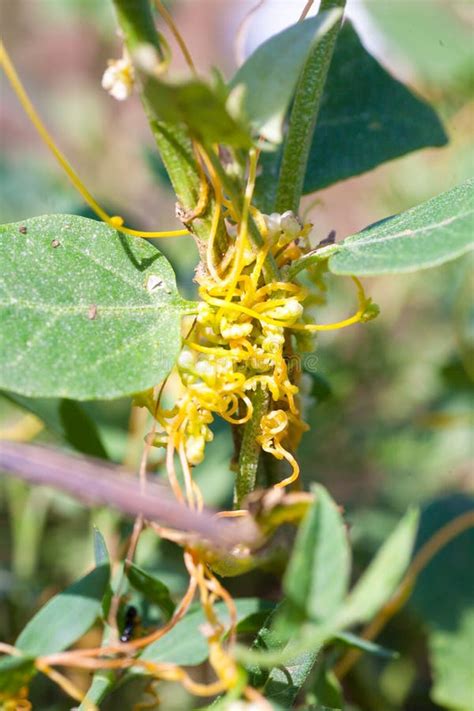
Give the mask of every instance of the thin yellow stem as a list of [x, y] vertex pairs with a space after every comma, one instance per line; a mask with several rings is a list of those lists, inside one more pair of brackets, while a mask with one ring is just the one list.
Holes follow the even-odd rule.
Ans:
[[143, 238], [161, 238], [176, 237], [190, 234], [188, 230], [183, 229], [168, 231], [145, 231], [137, 230], [124, 226], [122, 216], [111, 216], [100, 206], [87, 189], [67, 159], [57, 146], [54, 140], [36, 111], [16, 71], [12, 61], [3, 43], [0, 41], [0, 64], [3, 68], [7, 77], [27, 116], [35, 128], [41, 139], [54, 156], [71, 181], [73, 185], [85, 201], [100, 219], [115, 229], [132, 236]]
[[352, 279], [356, 285], [358, 294], [359, 307], [356, 313], [350, 317], [341, 321], [328, 324], [295, 324], [289, 328], [293, 330], [298, 330], [314, 332], [317, 331], [322, 331], [337, 330], [359, 323], [367, 307], [368, 302], [362, 285], [359, 279], [353, 276]]
[[243, 260], [244, 260], [245, 249], [248, 244], [248, 222], [252, 198], [255, 186], [259, 151], [254, 148], [249, 151], [249, 173], [243, 201], [242, 211], [242, 215], [237, 238], [237, 246], [234, 266], [227, 282], [226, 279], [227, 291], [225, 301], [229, 302], [232, 300], [238, 280], [244, 266]]

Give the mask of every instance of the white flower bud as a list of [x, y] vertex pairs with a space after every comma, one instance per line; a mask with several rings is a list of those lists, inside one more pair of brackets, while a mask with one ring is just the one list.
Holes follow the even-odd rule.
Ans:
[[269, 236], [275, 236], [281, 230], [280, 215], [277, 213], [273, 213], [269, 215], [263, 215], [266, 226], [268, 230]]
[[214, 379], [217, 373], [216, 365], [205, 358], [203, 358], [196, 363], [195, 368], [196, 373], [203, 378]]
[[232, 323], [230, 324], [224, 321], [224, 318], [220, 329], [221, 333], [224, 339], [229, 340], [234, 340], [244, 338], [250, 334], [253, 328], [253, 324], [248, 322], [244, 323]]
[[297, 218], [292, 211], [287, 211], [281, 215], [281, 228], [285, 233], [287, 235], [292, 237], [293, 239], [296, 238], [301, 231], [301, 226]]
[[205, 302], [198, 302], [198, 310], [197, 319], [198, 323], [205, 324], [209, 322], [213, 314], [211, 307]]
[[102, 78], [102, 86], [111, 96], [120, 101], [127, 99], [132, 92], [134, 84], [134, 74], [133, 67], [130, 61], [126, 56], [121, 59], [109, 61], [109, 66], [105, 71]]
[[296, 299], [290, 297], [284, 305], [276, 307], [265, 313], [272, 318], [281, 319], [286, 321], [290, 320], [293, 324], [302, 314], [304, 309], [302, 304]]
[[202, 462], [204, 458], [204, 454], [205, 442], [204, 437], [200, 436], [191, 435], [186, 438], [185, 449], [186, 457], [190, 465], [194, 466]]
[[178, 357], [178, 361], [177, 362], [179, 367], [185, 369], [189, 369], [193, 367], [195, 362], [193, 354], [190, 350], [185, 348], [181, 352]]

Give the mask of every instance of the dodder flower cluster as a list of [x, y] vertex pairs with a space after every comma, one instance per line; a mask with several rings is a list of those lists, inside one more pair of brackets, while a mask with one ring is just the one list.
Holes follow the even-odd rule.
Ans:
[[298, 477], [298, 465], [291, 452], [290, 425], [295, 433], [307, 428], [300, 417], [298, 403], [298, 387], [289, 371], [287, 357], [292, 345], [286, 330], [302, 323], [306, 290], [296, 283], [282, 282], [262, 284], [263, 255], [272, 254], [281, 267], [307, 247], [307, 236], [311, 225], [302, 226], [291, 212], [280, 215], [260, 216], [260, 227], [265, 246], [258, 251], [251, 248], [245, 231], [239, 231], [232, 247], [233, 257], [226, 276], [216, 278], [208, 274], [198, 277], [201, 301], [192, 331], [186, 340], [177, 365], [182, 387], [182, 393], [171, 411], [158, 410], [157, 418], [164, 430], [154, 441], [168, 446], [168, 464], [175, 449], [192, 466], [203, 460], [206, 443], [213, 439], [209, 426], [216, 414], [234, 425], [243, 425], [253, 416], [251, 395], [258, 387], [268, 392], [271, 403], [269, 412], [261, 418], [258, 440], [263, 449], [279, 459], [285, 458], [292, 466], [292, 474], [276, 486], [285, 486]]

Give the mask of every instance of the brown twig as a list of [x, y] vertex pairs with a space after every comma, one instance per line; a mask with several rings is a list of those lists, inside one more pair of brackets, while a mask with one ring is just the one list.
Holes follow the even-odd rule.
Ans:
[[196, 533], [220, 548], [230, 548], [241, 543], [253, 544], [258, 538], [257, 527], [249, 520], [226, 520], [216, 519], [213, 511], [207, 510], [200, 512], [194, 511], [174, 500], [166, 486], [147, 479], [146, 495], [142, 492], [136, 478], [124, 469], [88, 458], [68, 455], [40, 446], [5, 441], [0, 443], [0, 468], [33, 484], [50, 486], [61, 489], [88, 505], [102, 504], [113, 507], [128, 515], [137, 516], [141, 515], [148, 520], [154, 520], [175, 530]]

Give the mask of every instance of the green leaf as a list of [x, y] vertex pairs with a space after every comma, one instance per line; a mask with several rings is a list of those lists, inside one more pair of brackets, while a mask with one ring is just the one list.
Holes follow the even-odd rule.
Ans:
[[445, 708], [460, 711], [472, 711], [474, 696], [474, 677], [472, 667], [472, 657], [474, 634], [474, 606], [463, 613], [455, 630], [437, 630], [431, 633], [429, 639], [430, 660], [434, 679], [431, 695], [434, 702]]
[[[312, 650], [297, 656], [289, 662], [287, 658], [285, 665], [276, 666], [268, 670], [257, 664], [246, 665], [249, 676], [249, 683], [253, 686], [264, 687], [264, 696], [273, 702], [277, 701], [282, 704], [284, 708], [290, 708], [293, 701], [313, 668], [318, 653]], [[273, 610], [263, 623], [252, 645], [252, 649], [268, 653], [283, 653], [291, 647], [292, 641], [285, 645], [285, 637], [279, 634], [275, 624], [283, 611], [283, 605]]]
[[328, 32], [341, 16], [341, 11], [336, 9], [324, 13], [294, 25], [273, 36], [261, 45], [257, 49], [238, 70], [230, 83], [231, 92], [227, 104], [233, 116], [238, 112], [242, 119], [248, 121], [254, 132], [273, 143], [280, 143], [283, 138], [283, 123], [301, 72], [311, 48]]
[[329, 269], [336, 274], [348, 274], [362, 276], [373, 276], [383, 274], [409, 272], [436, 266], [456, 258], [471, 250], [473, 246], [473, 221], [474, 205], [473, 194], [474, 180], [470, 179], [463, 184], [407, 211], [381, 221], [346, 239], [339, 246], [338, 250], [329, 260]]
[[175, 605], [171, 598], [169, 590], [161, 581], [154, 576], [133, 563], [125, 568], [126, 575], [133, 588], [141, 593], [150, 601], [158, 606], [165, 616], [166, 620], [170, 619], [173, 614], [175, 609]]
[[319, 667], [312, 691], [308, 700], [312, 701], [310, 708], [315, 704], [319, 704], [319, 708], [341, 711], [344, 707], [344, 701], [342, 688], [335, 674], [322, 663]]
[[317, 652], [306, 652], [295, 658], [291, 663], [276, 667], [272, 669], [264, 687], [264, 694], [266, 698], [281, 705], [283, 708], [288, 709], [292, 707], [293, 702], [312, 670], [317, 658]]
[[[206, 618], [201, 608], [190, 612], [163, 637], [147, 647], [141, 655], [141, 659], [154, 662], [165, 662], [182, 665], [199, 665], [207, 659], [209, 651], [207, 641], [201, 632], [200, 627], [205, 624]], [[243, 598], [235, 600], [238, 621], [270, 607], [268, 603], [257, 598]], [[216, 603], [215, 609], [220, 621], [225, 625], [229, 625], [229, 616], [227, 608], [224, 603]], [[141, 672], [137, 669], [137, 673]]]
[[0, 260], [3, 266], [0, 284], [0, 311], [2, 322], [2, 333], [0, 386], [31, 397], [64, 397], [80, 400], [113, 398], [147, 389], [163, 379], [172, 367], [180, 348], [180, 319], [186, 304], [177, 293], [173, 271], [164, 256], [145, 240], [127, 237], [103, 223], [75, 216], [58, 215], [35, 218], [0, 228]]
[[109, 565], [101, 565], [60, 593], [47, 602], [27, 624], [16, 641], [15, 646], [30, 655], [46, 655], [61, 651], [67, 648], [86, 633], [101, 613], [102, 600], [108, 589], [110, 573]]
[[418, 526], [419, 514], [417, 510], [410, 510], [403, 518], [392, 533], [378, 551], [374, 559], [358, 581], [348, 596], [341, 611], [341, 624], [347, 626], [357, 623], [364, 623], [369, 621], [376, 613], [390, 598], [396, 590], [404, 575], [410, 562]]
[[433, 678], [432, 697], [436, 704], [458, 711], [472, 711], [474, 694], [474, 679], [472, 673], [472, 643], [474, 632], [474, 582], [472, 572], [472, 552], [474, 548], [474, 528], [472, 521], [474, 510], [474, 497], [457, 494], [439, 498], [431, 502], [422, 513], [419, 534], [416, 547], [417, 551], [445, 525], [464, 515], [469, 517], [472, 524], [443, 547], [419, 575], [409, 606], [425, 624], [428, 636], [428, 646]]
[[94, 554], [96, 566], [98, 567], [102, 565], [110, 565], [110, 559], [105, 540], [102, 534], [99, 529], [94, 527], [93, 533], [94, 549]]
[[369, 170], [384, 162], [428, 146], [443, 146], [447, 139], [439, 119], [432, 108], [389, 74], [364, 48], [351, 24], [347, 20], [338, 36], [324, 91], [320, 112], [311, 146], [304, 186], [304, 193], [310, 193], [339, 181]]
[[155, 118], [173, 124], [181, 124], [186, 126], [194, 137], [205, 143], [222, 143], [241, 148], [250, 148], [252, 144], [252, 138], [244, 126], [231, 116], [226, 107], [224, 97], [210, 86], [202, 81], [195, 79], [174, 83], [161, 81], [150, 77], [145, 81], [145, 93]]
[[67, 442], [76, 450], [87, 455], [107, 459], [108, 456], [94, 422], [80, 404], [71, 400], [51, 398], [30, 398], [12, 392], [4, 391], [5, 397], [32, 413], [42, 420], [48, 429], [57, 434]]
[[28, 684], [30, 679], [36, 672], [34, 663], [34, 659], [24, 656], [4, 656], [0, 658], [0, 703], [3, 694], [8, 695], [14, 695], [24, 686]]
[[345, 646], [358, 649], [364, 652], [386, 659], [392, 659], [400, 657], [398, 653], [373, 642], [362, 638], [348, 632], [340, 632], [334, 636], [334, 641], [340, 642]]
[[347, 591], [350, 572], [350, 551], [343, 519], [336, 504], [322, 486], [313, 486], [315, 500], [300, 526], [292, 555], [283, 580], [283, 588], [290, 602], [308, 618], [314, 621], [325, 621], [331, 619], [339, 609]]
[[436, 3], [423, 0], [412, 0], [409, 4], [396, 2], [367, 2], [366, 7], [376, 24], [384, 33], [387, 44], [403, 58], [403, 63], [413, 68], [420, 79], [434, 87], [437, 96], [443, 87], [455, 89], [455, 93], [459, 96], [463, 79], [466, 79], [466, 98], [472, 96], [469, 91], [472, 87], [472, 69], [474, 56], [469, 22], [463, 21], [461, 6], [456, 3]]
[[[94, 526], [93, 533], [94, 553], [95, 563], [97, 568], [103, 565], [107, 565], [110, 569], [110, 559], [105, 540], [100, 531]], [[108, 616], [113, 595], [112, 585], [109, 583], [103, 595], [101, 609], [103, 619], [106, 620]]]

